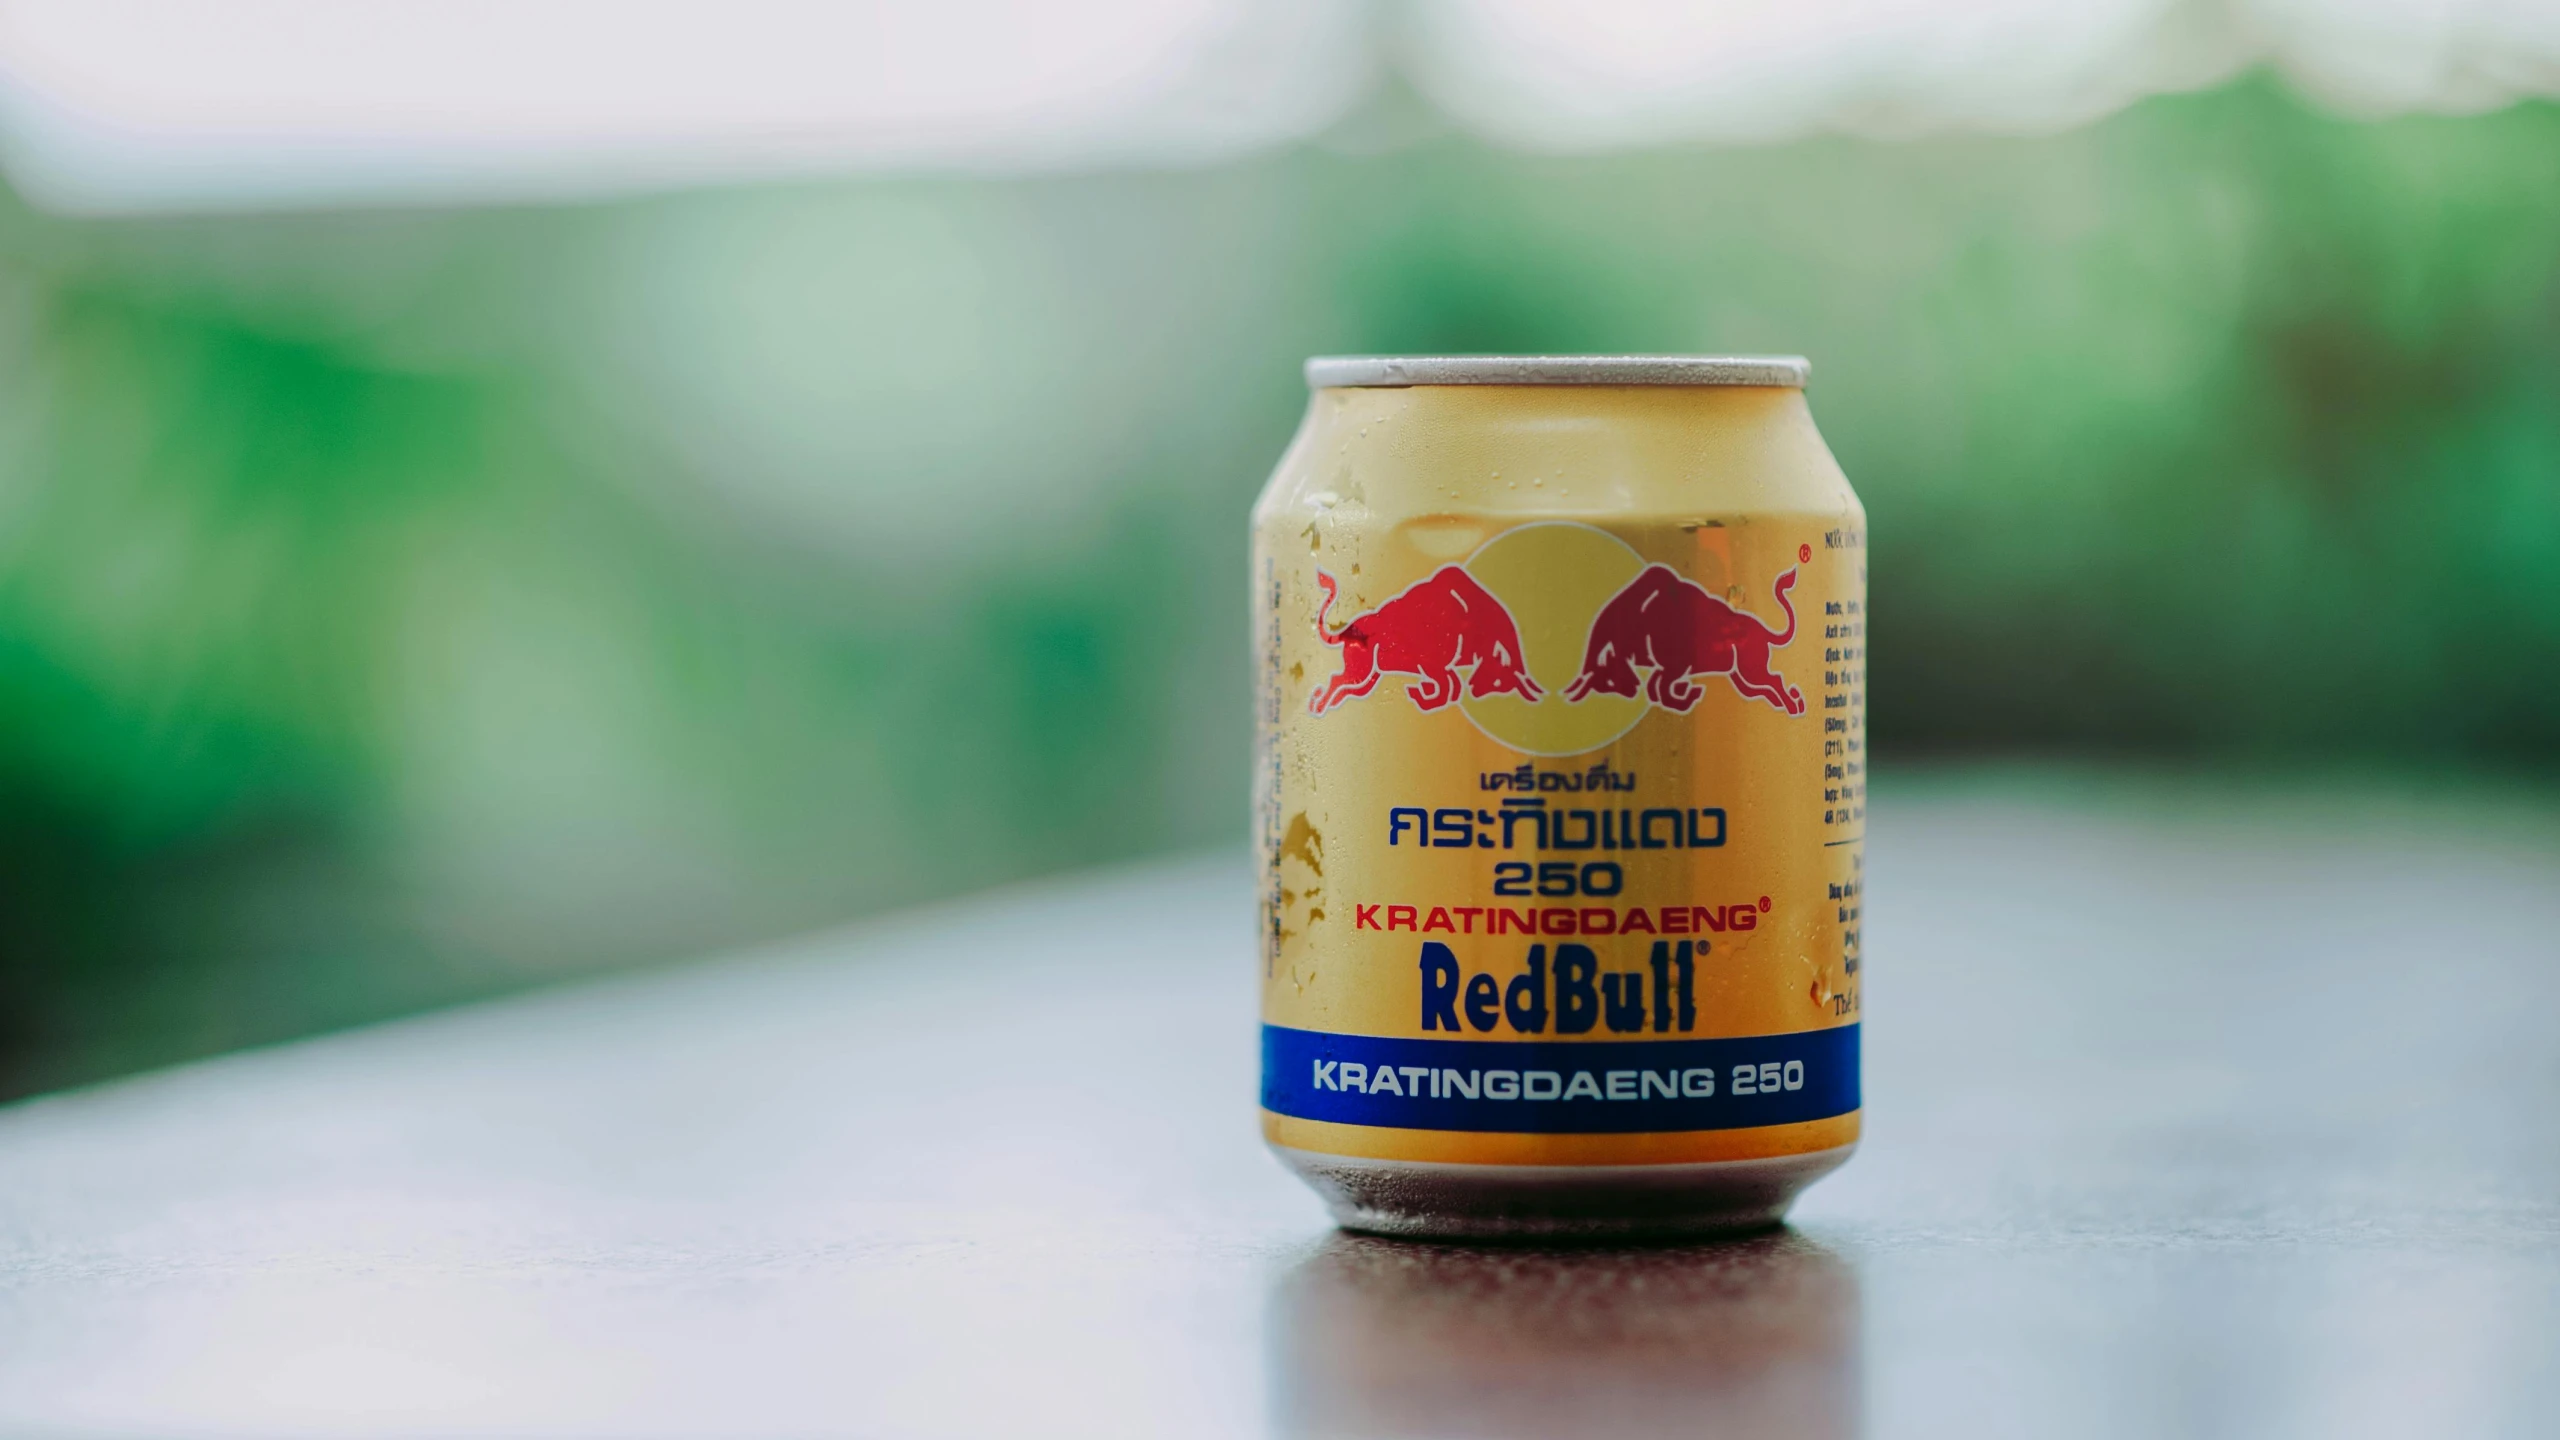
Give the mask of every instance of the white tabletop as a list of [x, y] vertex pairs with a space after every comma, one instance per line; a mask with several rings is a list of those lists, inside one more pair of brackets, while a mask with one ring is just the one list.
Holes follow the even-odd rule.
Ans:
[[2547, 1435], [2560, 1397], [2560, 824], [2512, 806], [2181, 788], [2158, 804], [2119, 784], [2067, 796], [1979, 779], [1879, 795], [1868, 866], [1867, 1143], [1852, 1165], [1808, 1194], [1789, 1232], [1734, 1244], [1653, 1251], [1473, 1251], [1340, 1237], [1257, 1139], [1247, 878], [1233, 858], [1078, 876], [781, 948], [238, 1056], [0, 1111], [0, 1430], [11, 1434], [1116, 1436], [1262, 1434]]

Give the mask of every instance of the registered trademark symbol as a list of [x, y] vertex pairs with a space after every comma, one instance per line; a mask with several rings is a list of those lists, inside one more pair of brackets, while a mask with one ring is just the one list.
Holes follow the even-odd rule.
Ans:
[[1758, 900], [1758, 907], [1763, 913], [1768, 912], [1773, 908], [1771, 897], [1763, 894]]
[[1799, 563], [1809, 563], [1812, 553], [1810, 545], [1799, 543]]

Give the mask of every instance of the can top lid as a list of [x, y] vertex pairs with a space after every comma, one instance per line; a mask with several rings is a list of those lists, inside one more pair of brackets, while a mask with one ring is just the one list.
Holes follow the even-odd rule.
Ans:
[[1803, 388], [1810, 374], [1809, 360], [1796, 356], [1582, 355], [1548, 356], [1484, 356], [1319, 356], [1305, 361], [1304, 374], [1310, 388], [1392, 387], [1464, 385], [1743, 386]]

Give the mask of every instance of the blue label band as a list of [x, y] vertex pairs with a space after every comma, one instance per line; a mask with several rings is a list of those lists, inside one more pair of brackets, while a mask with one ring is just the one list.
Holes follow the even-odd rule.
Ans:
[[1859, 1025], [1792, 1034], [1738, 1038], [1611, 1042], [1501, 1042], [1363, 1037], [1263, 1026], [1263, 1107], [1279, 1115], [1337, 1123], [1449, 1131], [1558, 1134], [1644, 1133], [1744, 1128], [1830, 1118], [1860, 1108]]

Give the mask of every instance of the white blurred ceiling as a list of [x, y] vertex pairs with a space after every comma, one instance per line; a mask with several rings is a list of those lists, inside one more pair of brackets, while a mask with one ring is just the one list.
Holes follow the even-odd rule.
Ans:
[[960, 168], [1019, 170], [1204, 163], [1328, 132], [1395, 76], [1450, 121], [1507, 145], [1563, 150], [1780, 139], [1824, 130], [1883, 135], [2050, 129], [2084, 121], [2139, 98], [2268, 65], [2317, 101], [2350, 113], [2478, 109], [2560, 90], [2560, 0], [1336, 0], [830, 0], [0, 0], [0, 159], [21, 191], [56, 209], [109, 212], [579, 195], [789, 173]]

